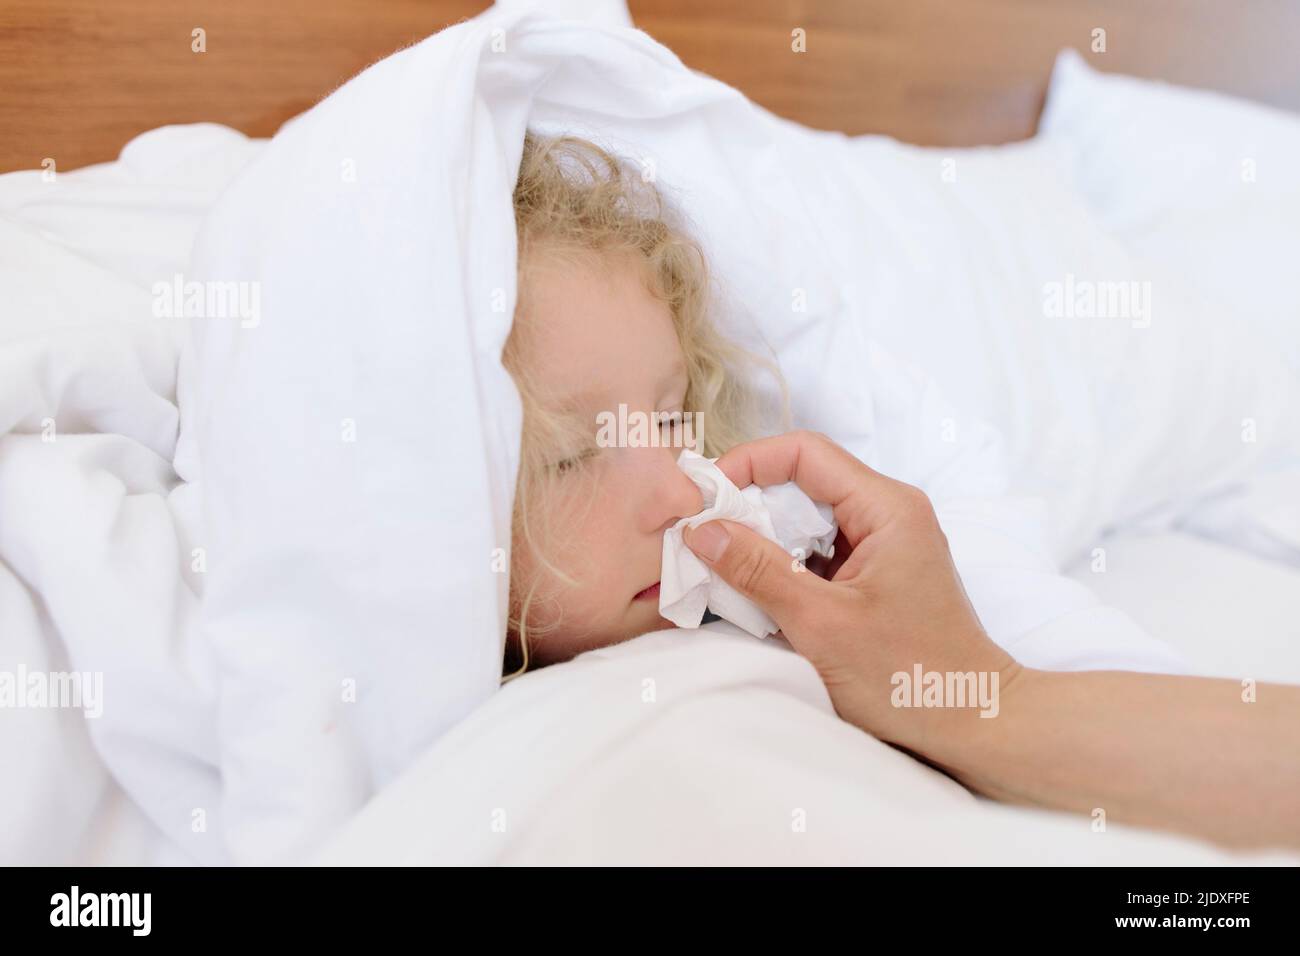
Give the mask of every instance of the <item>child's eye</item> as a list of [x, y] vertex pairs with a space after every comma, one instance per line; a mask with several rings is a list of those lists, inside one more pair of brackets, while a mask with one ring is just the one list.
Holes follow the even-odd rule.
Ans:
[[564, 459], [551, 465], [551, 469], [558, 474], [562, 476], [570, 473], [580, 468], [585, 461], [595, 455], [595, 451], [589, 448], [578, 455]]
[[659, 413], [660, 423], [661, 427], [673, 428], [682, 426], [683, 416], [682, 412], [678, 411], [676, 412], [663, 412]]

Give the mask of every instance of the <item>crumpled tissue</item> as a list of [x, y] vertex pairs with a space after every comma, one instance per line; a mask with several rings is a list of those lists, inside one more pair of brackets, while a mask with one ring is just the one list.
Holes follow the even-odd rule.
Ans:
[[677, 463], [702, 492], [704, 509], [696, 515], [681, 519], [664, 534], [659, 609], [661, 615], [681, 628], [699, 628], [706, 609], [761, 639], [779, 628], [764, 611], [716, 575], [686, 544], [682, 532], [715, 519], [725, 519], [745, 526], [780, 545], [795, 560], [804, 560], [814, 552], [831, 558], [838, 529], [830, 505], [814, 502], [793, 482], [763, 488], [753, 484], [740, 491], [715, 464], [717, 459], [708, 459], [690, 449], [683, 449]]

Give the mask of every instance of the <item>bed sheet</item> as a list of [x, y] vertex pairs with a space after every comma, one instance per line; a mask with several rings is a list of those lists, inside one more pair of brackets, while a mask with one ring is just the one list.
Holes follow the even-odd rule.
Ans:
[[1206, 675], [1300, 684], [1300, 570], [1187, 533], [1169, 532], [1149, 535], [1123, 534], [1102, 541], [1100, 554], [1086, 558], [1069, 570], [1069, 575], [1095, 592], [1104, 603], [1123, 609], [1148, 632], [1179, 650]]

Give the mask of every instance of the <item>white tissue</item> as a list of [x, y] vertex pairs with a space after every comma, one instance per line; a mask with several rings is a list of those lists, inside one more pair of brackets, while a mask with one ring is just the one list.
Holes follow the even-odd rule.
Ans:
[[683, 531], [718, 518], [734, 521], [779, 544], [795, 560], [803, 561], [813, 552], [832, 557], [837, 529], [831, 506], [814, 502], [793, 482], [762, 488], [752, 484], [741, 492], [715, 464], [716, 459], [708, 459], [689, 449], [683, 449], [677, 464], [703, 492], [704, 510], [691, 517], [681, 519], [664, 534], [659, 613], [681, 628], [698, 628], [706, 609], [760, 639], [777, 630], [777, 626], [766, 613], [716, 575], [684, 542]]

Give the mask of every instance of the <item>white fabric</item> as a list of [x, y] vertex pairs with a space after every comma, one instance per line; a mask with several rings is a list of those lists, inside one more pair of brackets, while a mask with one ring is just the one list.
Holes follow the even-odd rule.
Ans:
[[[1210, 414], [1241, 430], [1268, 401], [1259, 400], [1271, 386], [1291, 445], [1300, 440], [1300, 403], [1292, 391], [1300, 373], [1300, 286], [1293, 277], [1300, 239], [1300, 116], [1216, 93], [1095, 71], [1074, 51], [1064, 51], [1056, 63], [1039, 137], [1061, 153], [1060, 175], [1107, 230], [1135, 252], [1172, 274], [1220, 330], [1214, 347], [1230, 354], [1275, 355], [1257, 368], [1256, 395], [1233, 385], [1232, 376], [1198, 374], [1187, 385], [1219, 404]], [[1268, 475], [1232, 475], [1193, 508], [1183, 509], [1176, 526], [1300, 568], [1300, 465], [1292, 454]], [[1209, 371], [1224, 366], [1221, 358], [1208, 365]]]
[[[92, 721], [71, 710], [0, 712], [0, 753], [13, 769], [0, 793], [0, 859], [6, 863], [145, 862], [225, 858], [218, 831], [215, 692], [207, 652], [194, 626], [203, 574], [194, 570], [194, 550], [201, 544], [196, 496], [172, 471], [178, 416], [175, 397], [177, 356], [186, 332], [184, 320], [157, 318], [152, 309], [152, 285], [184, 271], [189, 247], [202, 216], [259, 145], [224, 127], [162, 128], [131, 141], [117, 162], [44, 179], [38, 171], [0, 176], [0, 591], [0, 670], [87, 671], [103, 674], [104, 715]], [[193, 830], [196, 809], [204, 814], [205, 831]], [[152, 837], [161, 827], [172, 838], [167, 845]]]
[[725, 622], [713, 622], [695, 631], [665, 631], [581, 655], [575, 661], [519, 677], [421, 756], [407, 773], [367, 807], [314, 860], [322, 864], [627, 865], [1155, 865], [1300, 863], [1300, 854], [1235, 854], [1186, 838], [1125, 827], [1109, 819], [1099, 831], [1091, 814], [1060, 814], [1003, 805], [975, 797], [954, 781], [839, 719], [815, 670], [777, 637], [757, 642]]
[[[759, 284], [770, 301], [780, 295], [779, 282], [806, 287], [813, 327], [853, 317], [879, 344], [938, 379], [955, 406], [950, 416], [922, 423], [927, 432], [957, 434], [983, 420], [1003, 434], [1010, 490], [1044, 499], [1051, 552], [1063, 564], [1089, 552], [1112, 527], [1166, 528], [1199, 507], [1204, 497], [1300, 462], [1299, 377], [1289, 372], [1278, 344], [1251, 319], [1220, 308], [1199, 293], [1183, 271], [1134, 252], [1127, 242], [1112, 236], [1063, 174], [1071, 165], [1068, 146], [1051, 137], [997, 148], [923, 149], [880, 138], [791, 132], [788, 180], [765, 190], [764, 203], [797, 196], [801, 213], [788, 232], [826, 238], [769, 255], [744, 281]], [[1048, 290], [1073, 290], [1069, 304], [1104, 283], [1133, 283], [1149, 292], [1140, 314], [1091, 317], [1080, 309], [1053, 314]], [[786, 362], [802, 377], [813, 374], [810, 360], [797, 350]], [[723, 247], [754, 234], [756, 227], [720, 236]], [[841, 383], [853, 373], [832, 359], [831, 381]], [[1106, 140], [1122, 155], [1124, 139]]]
[[349, 816], [431, 741], [492, 695], [500, 681], [507, 611], [508, 561], [521, 414], [518, 395], [499, 359], [515, 307], [513, 193], [529, 96], [546, 67], [491, 53], [491, 25], [483, 21], [460, 24], [375, 64], [283, 129], [218, 202], [196, 242], [191, 271], [200, 282], [253, 282], [261, 289], [262, 319], [255, 328], [222, 318], [198, 321], [181, 369], [182, 426], [175, 469], [202, 493], [208, 573], [198, 626], [215, 662], [224, 836], [237, 861], [293, 859]]
[[1300, 686], [1300, 570], [1183, 532], [1151, 534], [1124, 533], [1105, 540], [1095, 554], [1067, 571], [1071, 577], [1097, 594], [1105, 604], [1126, 610], [1142, 628], [1176, 647], [1201, 675], [1295, 684]]
[[706, 609], [755, 637], [764, 638], [779, 628], [759, 606], [743, 596], [706, 565], [685, 543], [682, 531], [719, 518], [736, 522], [779, 544], [799, 565], [814, 553], [832, 558], [837, 527], [831, 506], [814, 502], [793, 481], [765, 488], [754, 485], [739, 490], [716, 465], [717, 458], [709, 459], [688, 448], [681, 451], [677, 465], [701, 490], [704, 507], [697, 515], [680, 520], [664, 533], [659, 613], [682, 629], [699, 627]]
[[538, 9], [551, 16], [564, 19], [579, 20], [607, 25], [632, 28], [634, 25], [625, 0], [495, 0], [495, 7], [504, 10], [515, 10]]
[[1262, 343], [1272, 340], [1300, 375], [1300, 285], [1292, 279], [1300, 242], [1300, 115], [1218, 93], [1095, 71], [1074, 51], [1063, 51], [1055, 66], [1038, 135], [1063, 150], [1061, 174], [1110, 232], [1140, 254], [1177, 272], [1187, 287], [1213, 299], [1232, 318], [1225, 322], [1240, 336]]

